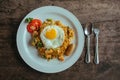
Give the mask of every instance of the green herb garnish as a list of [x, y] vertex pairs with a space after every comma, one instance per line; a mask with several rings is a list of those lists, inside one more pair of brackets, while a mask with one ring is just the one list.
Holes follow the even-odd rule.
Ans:
[[48, 18], [47, 21], [52, 21], [52, 19]]
[[33, 19], [34, 18], [26, 18], [25, 21], [27, 23], [31, 22]]
[[42, 42], [39, 42], [35, 45], [38, 47], [43, 47], [43, 46]]

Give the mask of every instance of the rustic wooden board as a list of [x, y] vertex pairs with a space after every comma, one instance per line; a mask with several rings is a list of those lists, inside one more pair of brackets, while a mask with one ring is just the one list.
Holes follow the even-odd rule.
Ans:
[[[0, 80], [63, 80], [61, 79], [68, 80], [119, 80], [120, 76], [120, 1], [118, 0], [67, 0], [18, 0], [0, 0]], [[63, 7], [67, 9], [73, 13], [79, 19], [82, 24], [84, 29], [84, 27], [85, 23], [90, 21], [100, 28], [99, 43], [100, 64], [96, 66], [93, 62], [94, 54], [94, 34], [91, 35], [91, 63], [87, 65], [84, 61], [86, 46], [84, 48], [82, 55], [79, 59], [73, 66], [66, 70], [62, 72], [54, 74], [46, 74], [38, 72], [32, 69], [23, 61], [18, 52], [16, 45], [16, 33], [20, 22], [26, 14], [33, 10], [34, 9], [42, 6], [46, 6], [49, 5], [53, 5]]]

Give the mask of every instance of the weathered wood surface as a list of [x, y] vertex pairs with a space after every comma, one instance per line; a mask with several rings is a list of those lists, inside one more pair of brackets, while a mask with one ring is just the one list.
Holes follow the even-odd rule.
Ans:
[[[120, 1], [118, 0], [0, 0], [0, 80], [63, 80], [113, 80], [119, 80], [120, 76]], [[46, 6], [49, 5], [53, 5], [62, 7], [69, 10], [70, 11], [78, 18], [83, 25], [83, 28], [85, 23], [90, 21], [100, 28], [101, 31], [99, 37], [99, 48], [100, 64], [96, 66], [93, 62], [94, 54], [94, 36], [92, 33], [91, 38], [91, 61], [93, 61], [89, 64], [84, 63], [85, 50], [86, 52], [86, 45], [84, 48], [82, 55], [79, 59], [73, 66], [66, 70], [62, 72], [54, 74], [46, 74], [38, 72], [32, 69], [24, 63], [19, 54], [16, 45], [16, 33], [20, 22], [26, 14], [33, 10], [34, 9], [42, 6]]]

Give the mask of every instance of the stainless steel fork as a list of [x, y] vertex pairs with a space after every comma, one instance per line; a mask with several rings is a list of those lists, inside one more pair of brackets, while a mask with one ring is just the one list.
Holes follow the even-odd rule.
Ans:
[[94, 27], [92, 29], [95, 34], [96, 39], [95, 52], [95, 56], [94, 60], [95, 64], [99, 64], [99, 57], [98, 44], [98, 37], [100, 30], [96, 27], [94, 25], [94, 23], [92, 27]]

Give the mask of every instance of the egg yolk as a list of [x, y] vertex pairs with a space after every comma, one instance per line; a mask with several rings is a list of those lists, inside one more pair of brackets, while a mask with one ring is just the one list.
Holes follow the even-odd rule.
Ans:
[[51, 29], [47, 31], [45, 36], [47, 37], [45, 38], [51, 39], [55, 39], [57, 35], [56, 31], [54, 30], [56, 29]]

